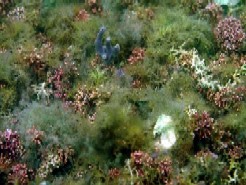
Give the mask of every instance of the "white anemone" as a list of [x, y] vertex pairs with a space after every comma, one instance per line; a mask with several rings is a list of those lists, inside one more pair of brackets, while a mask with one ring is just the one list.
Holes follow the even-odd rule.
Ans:
[[154, 136], [158, 136], [160, 137], [156, 143], [155, 143], [158, 148], [169, 149], [173, 146], [176, 141], [175, 130], [174, 132], [173, 122], [170, 116], [168, 116], [164, 114], [163, 114], [159, 116], [157, 121], [154, 127], [154, 128], [153, 132]]

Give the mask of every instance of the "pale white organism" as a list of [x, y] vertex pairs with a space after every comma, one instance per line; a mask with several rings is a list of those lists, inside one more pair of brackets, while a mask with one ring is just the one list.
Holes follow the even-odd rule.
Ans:
[[175, 144], [176, 140], [175, 130], [174, 130], [172, 118], [171, 117], [164, 114], [163, 114], [159, 116], [157, 121], [154, 127], [153, 132], [154, 136], [157, 137], [158, 137], [158, 141], [155, 142], [156, 147], [163, 149], [169, 149]]
[[191, 106], [190, 104], [186, 110], [186, 112], [190, 119], [191, 117], [192, 119], [192, 116], [198, 112], [197, 110], [191, 107]]
[[48, 105], [49, 103], [49, 98], [52, 93], [53, 93], [52, 89], [44, 87], [46, 86], [46, 83], [44, 82], [42, 83], [39, 84], [41, 85], [32, 85], [34, 93], [37, 95], [37, 98], [39, 101], [41, 97], [44, 97], [46, 100]]

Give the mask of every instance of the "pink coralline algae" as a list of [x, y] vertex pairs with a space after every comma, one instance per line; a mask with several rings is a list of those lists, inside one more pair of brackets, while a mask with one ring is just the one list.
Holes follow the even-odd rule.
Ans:
[[221, 6], [216, 4], [217, 3], [210, 3], [205, 7], [204, 12], [204, 14], [209, 16], [210, 20], [213, 22], [219, 22], [217, 21], [221, 20], [223, 12], [223, 10]]
[[130, 64], [134, 64], [144, 60], [145, 54], [145, 50], [142, 48], [136, 48], [134, 49], [133, 49], [132, 53], [128, 60], [128, 61]]
[[150, 155], [142, 151], [136, 151], [132, 153], [131, 156], [132, 159], [135, 166], [140, 167], [144, 165], [145, 166], [150, 166], [154, 163], [153, 162], [152, 158], [149, 156]]
[[221, 109], [228, 109], [235, 108], [237, 111], [243, 101], [245, 100], [246, 91], [246, 87], [244, 86], [238, 86], [240, 87], [235, 87], [233, 88], [229, 87], [225, 87], [216, 92], [210, 91], [207, 92], [207, 97], [210, 101], [214, 102], [217, 107]]
[[116, 168], [111, 168], [113, 169], [110, 169], [108, 173], [109, 177], [109, 178], [113, 180], [113, 179], [117, 179], [120, 175], [120, 170]]
[[166, 184], [166, 185], [171, 183], [172, 165], [172, 161], [169, 157], [165, 157], [163, 158], [159, 156], [155, 157], [149, 155], [149, 154], [142, 151], [136, 151], [132, 153], [131, 154], [131, 163], [132, 167], [136, 170], [137, 176], [140, 177], [146, 181], [143, 181], [147, 183], [147, 178], [150, 174], [153, 177], [154, 181], [152, 182], [148, 182], [148, 184], [152, 184], [153, 182], [158, 181], [162, 182], [162, 184]]
[[242, 27], [240, 20], [237, 19], [233, 17], [228, 17], [226, 18], [221, 20], [218, 24], [214, 31], [218, 43], [221, 48], [222, 49], [228, 52], [233, 52], [239, 50], [243, 43], [246, 37], [245, 33]]
[[195, 135], [196, 135], [201, 139], [205, 139], [210, 137], [212, 132], [214, 123], [214, 119], [210, 117], [210, 115], [206, 112], [201, 113], [203, 114], [199, 114], [198, 112], [193, 115], [194, 120], [194, 124], [195, 128], [194, 131]]
[[16, 131], [12, 131], [11, 129], [8, 129], [4, 132], [0, 132], [0, 152], [1, 156], [6, 158], [7, 160], [11, 160], [11, 162], [18, 160], [23, 155], [24, 151], [23, 147], [21, 143], [20, 138]]
[[44, 135], [44, 132], [42, 131], [37, 130], [34, 126], [32, 128], [28, 129], [26, 133], [30, 136], [31, 136], [32, 142], [33, 142], [37, 145], [41, 145]]
[[52, 87], [54, 94], [55, 98], [66, 100], [67, 98], [67, 94], [71, 88], [73, 80], [78, 76], [79, 76], [78, 70], [76, 65], [75, 62], [71, 61], [70, 55], [71, 54], [67, 53], [64, 60], [63, 65], [62, 65], [58, 68], [54, 70], [54, 72], [49, 74], [48, 77], [48, 84]]
[[131, 160], [133, 165], [136, 169], [137, 175], [143, 177], [145, 175], [144, 170], [145, 167], [150, 168], [153, 164], [153, 160], [149, 154], [142, 151], [136, 151], [132, 153], [131, 154]]
[[81, 9], [76, 15], [75, 20], [78, 21], [87, 21], [88, 20], [90, 16], [86, 10], [85, 9]]
[[65, 91], [67, 90], [62, 81], [64, 74], [64, 72], [62, 68], [61, 67], [57, 69], [56, 69], [53, 75], [49, 77], [48, 82], [53, 85], [54, 91], [54, 96], [57, 98], [61, 99], [66, 97]]
[[158, 170], [160, 174], [161, 179], [164, 185], [165, 184], [169, 184], [170, 180], [170, 178], [172, 171], [172, 161], [168, 158], [161, 160], [158, 165]]
[[13, 166], [12, 166], [11, 170], [8, 176], [8, 184], [16, 184], [16, 183], [20, 185], [27, 185], [29, 181], [29, 176], [30, 178], [33, 174], [33, 171], [32, 170], [28, 170], [27, 166], [25, 165], [27, 164], [17, 164]]

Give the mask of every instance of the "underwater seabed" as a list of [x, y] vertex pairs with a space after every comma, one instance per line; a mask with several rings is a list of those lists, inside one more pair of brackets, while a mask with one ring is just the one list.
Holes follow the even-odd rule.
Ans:
[[45, 0], [41, 1], [19, 0], [0, 1], [0, 184], [37, 185], [156, 185], [160, 184], [169, 185], [246, 185], [246, 180], [246, 85], [246, 7], [245, 0], [71, 0]]

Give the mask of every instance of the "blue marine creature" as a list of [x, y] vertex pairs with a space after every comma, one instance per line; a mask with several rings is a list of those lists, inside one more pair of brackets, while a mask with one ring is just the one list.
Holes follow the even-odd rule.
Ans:
[[123, 69], [121, 68], [120, 68], [116, 70], [116, 76], [119, 77], [120, 77], [120, 78], [125, 76], [125, 73]]
[[113, 48], [111, 45], [111, 41], [110, 37], [107, 37], [106, 41], [106, 45], [104, 45], [102, 44], [103, 34], [105, 33], [106, 29], [104, 26], [102, 26], [99, 31], [96, 38], [95, 43], [96, 52], [107, 65], [111, 63], [111, 60], [115, 57], [116, 57], [120, 50], [120, 48], [119, 44], [116, 44]]

